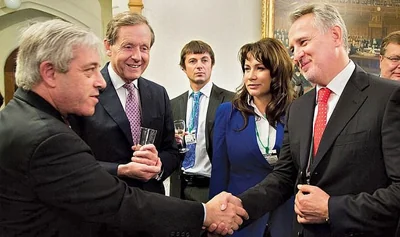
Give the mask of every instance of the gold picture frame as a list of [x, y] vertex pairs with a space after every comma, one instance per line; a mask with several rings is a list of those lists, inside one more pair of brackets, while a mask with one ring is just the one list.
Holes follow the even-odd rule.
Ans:
[[367, 71], [372, 73], [379, 74], [379, 56], [381, 39], [389, 33], [400, 29], [400, 0], [316, 0], [312, 1], [308, 0], [289, 1], [285, 0], [262, 0], [262, 10], [261, 33], [262, 37], [272, 37], [280, 39], [288, 47], [287, 32], [290, 26], [289, 14], [300, 4], [315, 2], [332, 4], [337, 7], [343, 18], [346, 24], [349, 36], [350, 58]]

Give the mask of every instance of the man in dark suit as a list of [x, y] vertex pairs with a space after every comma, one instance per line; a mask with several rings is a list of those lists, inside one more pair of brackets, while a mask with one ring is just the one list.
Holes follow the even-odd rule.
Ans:
[[300, 7], [291, 15], [292, 23], [289, 33], [289, 43], [294, 56], [294, 61], [299, 67], [307, 79], [316, 84], [316, 88], [294, 101], [288, 112], [280, 158], [272, 173], [258, 185], [239, 196], [251, 219], [255, 219], [272, 210], [291, 196], [296, 187], [295, 209], [297, 222], [294, 228], [296, 236], [318, 237], [355, 236], [394, 236], [399, 217], [400, 199], [400, 85], [390, 80], [383, 80], [366, 72], [348, 58], [348, 36], [345, 24], [336, 8], [328, 4], [311, 4]]
[[[170, 179], [171, 195], [188, 200], [192, 200], [204, 202], [208, 201], [209, 189], [209, 184], [211, 172], [212, 148], [212, 140], [214, 123], [214, 119], [217, 107], [222, 103], [232, 100], [234, 93], [218, 87], [210, 81], [211, 77], [212, 69], [215, 63], [215, 55], [209, 44], [199, 40], [193, 40], [186, 44], [181, 51], [180, 66], [187, 76], [190, 84], [190, 90], [171, 100], [173, 116], [174, 120], [185, 120], [190, 137], [195, 133], [196, 139], [196, 145], [193, 149], [194, 163], [192, 167], [185, 167], [185, 161], [191, 153], [190, 151], [183, 155], [183, 164], [181, 169], [174, 172]], [[194, 101], [192, 93], [199, 92], [202, 94], [199, 100], [197, 129], [190, 126], [194, 109]]]
[[[174, 137], [174, 130], [169, 98], [165, 89], [161, 86], [142, 77], [141, 76], [149, 64], [150, 50], [154, 42], [154, 33], [146, 19], [141, 15], [129, 12], [124, 12], [117, 15], [109, 22], [104, 42], [110, 61], [101, 72], [107, 84], [106, 89], [101, 92], [94, 116], [89, 117], [71, 118], [72, 127], [91, 148], [96, 158], [108, 172], [121, 178], [130, 186], [162, 194], [165, 193], [163, 182], [179, 165], [180, 159]], [[139, 158], [135, 153], [135, 160], [131, 161], [133, 151], [132, 146], [137, 145], [140, 134], [140, 126], [157, 130], [156, 138], [154, 143], [158, 152], [158, 158], [149, 153]], [[134, 88], [133, 93], [138, 101], [135, 105], [138, 112], [130, 117], [128, 101], [131, 95], [127, 86], [131, 84]], [[152, 166], [159, 157], [162, 165], [160, 170]], [[157, 158], [152, 160], [151, 156]]]
[[[85, 237], [96, 236], [100, 234], [92, 228], [92, 224], [104, 224], [124, 230], [132, 236], [199, 236], [202, 225], [206, 226], [223, 221], [230, 224], [221, 233], [231, 232], [241, 224], [240, 216], [248, 217], [242, 208], [231, 205], [224, 211], [220, 211], [220, 199], [230, 195], [226, 193], [204, 205], [194, 202], [181, 200], [128, 187], [126, 183], [106, 172], [94, 158], [88, 145], [67, 125], [66, 116], [72, 114], [83, 116], [93, 116], [100, 91], [105, 88], [106, 84], [99, 71], [101, 42], [93, 33], [61, 20], [52, 20], [31, 25], [23, 34], [17, 58], [16, 81], [19, 88], [6, 108], [0, 112], [0, 142], [0, 236]], [[153, 144], [141, 146], [137, 152], [139, 157], [148, 152], [158, 154]]]

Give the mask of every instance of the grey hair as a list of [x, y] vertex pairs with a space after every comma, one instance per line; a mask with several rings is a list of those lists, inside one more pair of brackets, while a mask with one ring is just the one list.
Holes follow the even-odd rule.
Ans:
[[331, 28], [335, 26], [339, 26], [342, 31], [342, 39], [344, 43], [343, 45], [346, 51], [349, 52], [348, 34], [346, 25], [345, 25], [344, 21], [336, 7], [329, 4], [319, 3], [309, 4], [301, 6], [294, 11], [290, 15], [290, 19], [292, 23], [301, 17], [307, 14], [314, 14], [314, 26], [318, 28], [321, 33], [325, 33]]
[[56, 71], [63, 73], [69, 72], [69, 65], [74, 57], [74, 49], [80, 46], [86, 46], [97, 50], [101, 56], [102, 50], [102, 42], [94, 33], [68, 22], [58, 19], [49, 20], [49, 21], [33, 23], [21, 35], [19, 50], [17, 56], [16, 79], [16, 85], [26, 90], [30, 90], [41, 81], [40, 69], [39, 65], [44, 61], [48, 61], [52, 63]]

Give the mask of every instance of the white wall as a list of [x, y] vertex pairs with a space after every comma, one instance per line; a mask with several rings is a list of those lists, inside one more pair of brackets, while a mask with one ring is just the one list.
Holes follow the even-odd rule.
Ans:
[[[240, 65], [237, 58], [238, 51], [243, 44], [261, 39], [261, 0], [147, 0], [143, 0], [144, 7], [143, 13], [148, 19], [155, 32], [156, 39], [151, 51], [151, 57], [149, 66], [143, 76], [162, 85], [168, 90], [170, 98], [174, 98], [189, 88], [188, 79], [179, 66], [180, 52], [185, 44], [194, 39], [200, 39], [210, 44], [214, 51], [216, 59], [216, 63], [214, 67], [211, 80], [220, 86], [233, 91], [240, 85], [242, 76]], [[113, 0], [113, 15], [128, 9], [127, 0]], [[169, 195], [169, 178], [164, 182], [166, 189], [166, 194]]]
[[[238, 50], [243, 44], [260, 39], [261, 35], [261, 0], [148, 0], [143, 0], [144, 7], [143, 14], [147, 17], [155, 32], [156, 40], [151, 52], [151, 58], [149, 66], [144, 74], [145, 77], [165, 86], [171, 98], [175, 97], [189, 88], [188, 80], [179, 67], [180, 51], [187, 42], [194, 39], [200, 39], [210, 44], [215, 53], [216, 61], [211, 80], [220, 86], [233, 91], [241, 82], [241, 71], [237, 56]], [[126, 0], [113, 0], [113, 13], [121, 12], [128, 9]]]
[[[112, 0], [112, 11], [113, 15], [115, 15], [121, 12], [128, 11], [129, 9], [128, 4], [129, 0]], [[154, 0], [156, 1], [158, 0]]]

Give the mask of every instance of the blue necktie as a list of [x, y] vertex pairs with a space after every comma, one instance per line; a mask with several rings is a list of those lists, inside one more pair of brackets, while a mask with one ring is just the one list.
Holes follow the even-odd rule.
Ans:
[[[196, 132], [196, 138], [198, 133], [197, 129], [198, 125], [199, 110], [199, 106], [200, 98], [202, 94], [201, 92], [194, 92], [190, 95], [193, 97], [193, 104], [188, 128], [190, 133], [195, 130]], [[187, 144], [187, 148], [189, 149], [186, 153], [182, 165], [184, 169], [187, 169], [193, 167], [195, 163], [195, 155], [196, 143], [190, 143], [192, 144]]]

